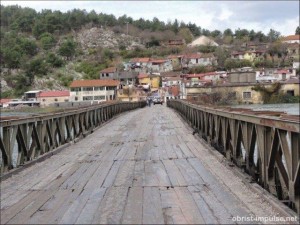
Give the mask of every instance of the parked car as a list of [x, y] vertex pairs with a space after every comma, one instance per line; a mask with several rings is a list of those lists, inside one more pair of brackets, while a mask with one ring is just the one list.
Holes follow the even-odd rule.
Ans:
[[162, 106], [163, 102], [162, 98], [158, 97], [156, 97], [153, 99], [153, 103], [154, 105], [157, 104], [161, 104]]

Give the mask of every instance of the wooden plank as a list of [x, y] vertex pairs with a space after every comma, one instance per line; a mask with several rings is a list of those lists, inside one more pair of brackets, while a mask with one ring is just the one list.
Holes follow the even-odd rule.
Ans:
[[185, 157], [183, 158], [191, 158], [195, 157], [194, 155], [189, 149], [184, 142], [182, 144], [181, 142], [178, 146], [181, 150], [183, 153]]
[[184, 216], [187, 221], [187, 224], [202, 224], [205, 222], [204, 221], [203, 217], [190, 193], [186, 187], [174, 187], [175, 191], [180, 202], [181, 209]]
[[177, 156], [173, 149], [171, 145], [172, 144], [168, 138], [169, 137], [164, 137], [165, 147], [166, 152], [168, 156], [168, 159], [177, 159]]
[[58, 223], [61, 224], [74, 224], [79, 216], [84, 207], [88, 200], [93, 190], [85, 189], [80, 194], [71, 204], [67, 210], [63, 215], [61, 219], [60, 219]]
[[97, 210], [98, 213], [96, 213], [93, 219], [92, 224], [120, 224], [124, 210], [126, 202], [128, 189], [127, 187], [109, 187], [98, 209]]
[[210, 206], [209, 203], [206, 202], [201, 195], [199, 190], [194, 186], [189, 186], [188, 189], [191, 193], [194, 200], [197, 205], [200, 212], [203, 217], [205, 224], [219, 224], [223, 223], [214, 215], [214, 212]]
[[133, 186], [137, 186], [142, 187], [144, 185], [145, 179], [145, 170], [144, 161], [136, 161], [134, 171]]
[[163, 163], [166, 170], [169, 178], [173, 187], [176, 186], [187, 186], [188, 184], [179, 170], [175, 164], [173, 160], [163, 160], [162, 163]]
[[122, 220], [122, 224], [142, 224], [143, 208], [143, 188], [141, 187], [131, 187], [133, 188], [129, 188], [129, 192], [128, 197], [123, 216]]
[[143, 224], [164, 224], [164, 220], [163, 215], [161, 202], [159, 190], [157, 187], [144, 187], [143, 209]]
[[165, 189], [160, 189], [161, 200], [163, 215], [165, 225], [166, 224], [188, 224], [188, 223], [183, 214], [181, 208], [181, 204], [173, 188], [163, 188]]
[[96, 162], [100, 164], [98, 168], [87, 183], [85, 187], [87, 189], [91, 189], [99, 187], [101, 187], [105, 179], [113, 164], [113, 161], [109, 162], [110, 161], [99, 161], [101, 162]]
[[110, 187], [112, 186], [119, 171], [119, 169], [124, 162], [122, 161], [114, 161], [114, 162], [104, 181], [104, 184], [103, 182], [102, 187]]
[[27, 222], [27, 224], [41, 224], [45, 223], [45, 221], [49, 222], [49, 218], [53, 218], [56, 212], [59, 208], [66, 200], [71, 190], [67, 189], [69, 190], [57, 190], [55, 194], [37, 211], [35, 212]]
[[201, 176], [205, 183], [205, 186], [209, 187], [209, 188], [213, 193], [214, 194], [216, 199], [224, 205], [223, 207], [227, 209], [228, 212], [232, 215], [246, 216], [250, 216], [247, 209], [243, 206], [243, 203], [238, 200], [231, 192], [229, 192], [227, 188], [217, 180], [216, 179], [210, 171], [205, 168], [203, 164], [199, 161], [200, 160], [195, 158], [193, 159], [188, 159], [188, 160], [193, 167]]
[[177, 156], [178, 159], [186, 158], [186, 157], [179, 146], [177, 145], [179, 144], [171, 144], [171, 146], [173, 149], [173, 150]]
[[199, 175], [189, 163], [186, 159], [176, 159], [178, 160], [174, 160], [175, 164], [179, 169], [181, 173], [186, 181], [186, 182], [189, 186], [192, 185], [199, 185], [204, 184], [204, 182]]
[[98, 187], [99, 188], [95, 188], [84, 206], [75, 223], [76, 224], [91, 224], [96, 213], [97, 215], [98, 211], [97, 211], [105, 193], [107, 189], [106, 188]]
[[113, 185], [115, 186], [119, 186], [128, 187], [132, 186], [133, 182], [134, 170], [135, 165], [135, 161], [125, 161], [121, 167], [120, 168]]
[[150, 160], [146, 161], [145, 162], [145, 186], [151, 186], [155, 187], [162, 186], [171, 186], [171, 183], [169, 179], [166, 171], [161, 161], [157, 161]]
[[[194, 190], [193, 188], [192, 190], [195, 196], [195, 193], [199, 195], [200, 194], [203, 199], [207, 204], [211, 210], [213, 214], [217, 219], [219, 221], [223, 224], [231, 224], [233, 223], [232, 219], [233, 215], [228, 212], [224, 204], [215, 197], [213, 192], [211, 191], [210, 186], [194, 186]], [[201, 207], [203, 207], [202, 204]], [[204, 218], [206, 216], [205, 214]]]

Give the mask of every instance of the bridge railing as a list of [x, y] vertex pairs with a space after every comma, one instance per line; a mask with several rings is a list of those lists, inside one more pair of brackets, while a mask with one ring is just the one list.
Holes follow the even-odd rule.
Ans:
[[30, 117], [25, 117], [20, 119], [6, 120], [0, 122], [0, 145], [1, 153], [0, 157], [1, 175], [14, 168], [21, 166], [30, 161], [61, 146], [71, 142], [80, 137], [85, 136], [93, 132], [94, 129], [113, 117], [120, 113], [145, 106], [146, 102], [140, 101], [142, 102], [127, 102], [111, 103], [83, 108], [66, 112]]
[[180, 100], [171, 100], [166, 104], [170, 107], [178, 111], [181, 115], [206, 142], [220, 152], [229, 160], [249, 174], [251, 175], [252, 179], [292, 208], [300, 212], [300, 173], [299, 169], [300, 165], [300, 127], [299, 116], [280, 116], [278, 112], [255, 111], [244, 109], [235, 109], [215, 107], [206, 107], [193, 104]]

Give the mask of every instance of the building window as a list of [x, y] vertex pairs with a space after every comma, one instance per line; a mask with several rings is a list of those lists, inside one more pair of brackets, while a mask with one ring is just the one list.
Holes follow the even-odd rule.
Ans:
[[93, 91], [93, 87], [83, 87], [83, 91]]
[[294, 90], [287, 90], [287, 94], [291, 96], [294, 96]]
[[115, 90], [115, 87], [106, 87], [106, 90]]
[[105, 96], [94, 96], [94, 100], [105, 100]]
[[86, 101], [93, 100], [93, 96], [84, 96], [83, 99], [83, 101]]
[[286, 78], [286, 74], [284, 72], [282, 75], [282, 80], [285, 80]]
[[78, 101], [78, 97], [75, 97], [75, 101]]
[[41, 100], [44, 102], [47, 100], [45, 99]]
[[56, 98], [53, 100], [57, 102], [59, 100]]
[[109, 77], [109, 75], [110, 74], [106, 73], [106, 77]]
[[81, 88], [77, 87], [75, 88], [71, 88], [71, 92], [76, 92], [81, 91]]
[[94, 91], [103, 91], [104, 89], [104, 87], [94, 87]]
[[251, 92], [243, 92], [243, 99], [251, 99]]

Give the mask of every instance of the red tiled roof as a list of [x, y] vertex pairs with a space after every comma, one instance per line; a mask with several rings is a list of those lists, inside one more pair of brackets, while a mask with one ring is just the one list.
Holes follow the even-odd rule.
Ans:
[[39, 93], [39, 97], [59, 97], [70, 96], [70, 92], [68, 91], [43, 91]]
[[275, 73], [279, 74], [286, 73], [290, 73], [289, 70], [277, 70]]
[[140, 79], [150, 77], [146, 74], [139, 74], [138, 77]]
[[197, 59], [201, 58], [201, 55], [197, 53], [193, 54], [188, 54], [184, 56], [185, 58], [190, 59], [196, 59], [199, 58]]
[[1, 104], [6, 103], [11, 101], [11, 99], [0, 99], [0, 103], [3, 103]]
[[134, 58], [130, 60], [130, 62], [135, 63], [143, 63], [151, 61], [150, 60], [150, 58]]
[[119, 81], [107, 79], [108, 80], [76, 80], [71, 83], [70, 87], [94, 87], [111, 86], [117, 86], [119, 85]]
[[285, 37], [281, 40], [285, 41], [300, 40], [300, 35], [290, 35]]
[[149, 62], [154, 63], [161, 64], [166, 62], [167, 61], [162, 59], [158, 60], [160, 59], [155, 60], [157, 59], [153, 59]]
[[116, 69], [115, 67], [108, 67], [110, 68], [106, 68], [100, 71], [100, 73], [113, 73], [117, 70]]

